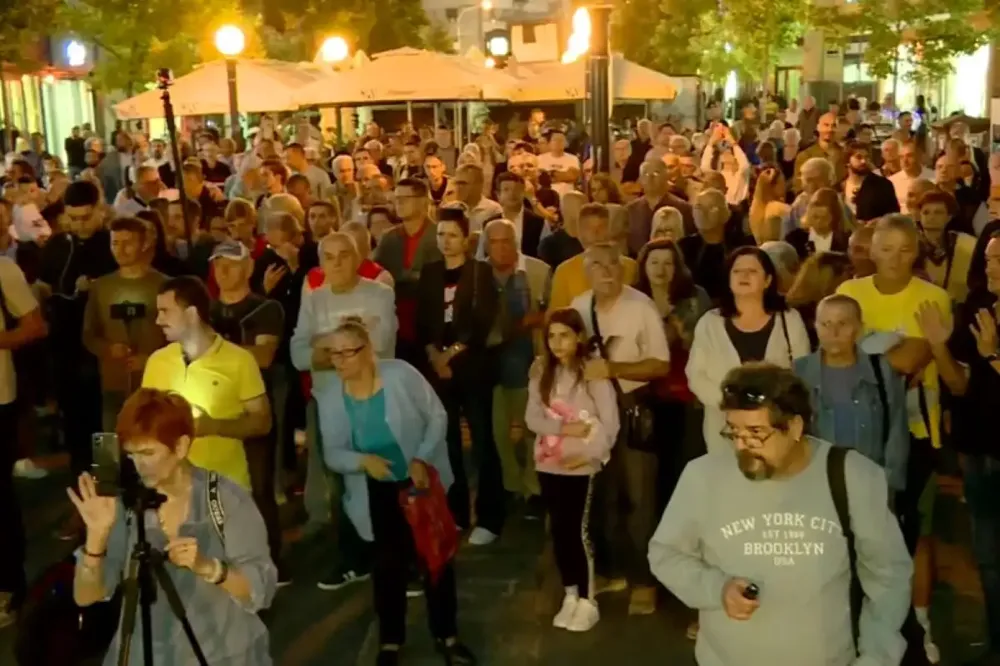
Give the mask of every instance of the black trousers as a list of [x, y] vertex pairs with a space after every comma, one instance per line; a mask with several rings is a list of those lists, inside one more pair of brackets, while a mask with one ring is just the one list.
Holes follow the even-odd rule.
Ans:
[[920, 439], [910, 436], [910, 450], [907, 467], [906, 489], [897, 494], [896, 509], [905, 543], [912, 557], [915, 552], [922, 528], [923, 517], [920, 512], [920, 500], [928, 481], [936, 468], [938, 453], [934, 450], [930, 439]]
[[102, 396], [96, 358], [85, 351], [63, 355], [57, 355], [55, 384], [56, 396], [61, 415], [64, 444], [70, 455], [71, 467], [74, 477], [86, 471], [90, 471], [93, 459], [92, 450], [92, 434], [102, 431]]
[[597, 479], [595, 501], [599, 508], [593, 515], [592, 526], [597, 545], [596, 555], [598, 572], [609, 577], [625, 577], [632, 585], [647, 586], [655, 585], [655, 579], [650, 571], [648, 560], [648, 544], [657, 526], [657, 480], [659, 459], [657, 454], [632, 448], [628, 444], [623, 431], [611, 453], [611, 460]]
[[469, 427], [472, 441], [474, 459], [478, 459], [478, 483], [476, 503], [477, 525], [495, 534], [501, 534], [506, 514], [506, 495], [503, 485], [501, 465], [492, 430], [493, 385], [484, 377], [455, 377], [445, 381], [438, 379], [434, 384], [448, 415], [447, 434], [448, 452], [454, 478], [454, 482], [448, 492], [449, 505], [458, 526], [466, 528], [471, 524], [469, 483], [464, 462], [461, 427], [461, 417], [465, 417]]
[[24, 568], [26, 546], [24, 526], [21, 511], [13, 482], [13, 469], [17, 456], [18, 402], [0, 405], [0, 523], [3, 527], [3, 543], [0, 547], [0, 591], [13, 593], [15, 604], [21, 600], [26, 588], [26, 580]]
[[268, 435], [247, 440], [244, 444], [248, 465], [253, 499], [265, 523], [270, 553], [273, 561], [276, 565], [281, 561], [282, 535], [275, 486], [277, 444], [274, 429]]
[[[411, 530], [400, 506], [399, 495], [401, 489], [408, 487], [409, 482], [380, 482], [368, 478], [369, 505], [374, 541], [373, 545], [374, 565], [372, 573], [375, 609], [379, 620], [380, 645], [401, 645], [405, 643], [407, 598], [406, 589], [416, 557], [416, 552]], [[449, 563], [440, 573], [436, 583], [431, 583], [429, 575], [423, 579], [431, 634], [436, 639], [444, 640], [457, 636], [457, 598], [456, 581], [453, 564]]]
[[580, 598], [589, 598], [593, 591], [594, 563], [593, 548], [589, 533], [590, 513], [595, 477], [538, 473], [542, 499], [550, 518], [550, 529], [556, 562], [559, 569], [564, 587], [577, 586]]

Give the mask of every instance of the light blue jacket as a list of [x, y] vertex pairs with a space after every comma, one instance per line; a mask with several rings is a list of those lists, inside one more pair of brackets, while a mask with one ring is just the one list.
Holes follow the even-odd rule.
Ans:
[[[385, 396], [387, 422], [408, 463], [416, 458], [435, 468], [446, 490], [454, 480], [446, 445], [447, 415], [445, 409], [431, 386], [417, 370], [404, 361], [393, 359], [379, 360], [377, 365]], [[328, 381], [314, 388], [314, 397], [317, 402], [324, 459], [329, 468], [344, 476], [345, 486], [343, 499], [345, 510], [363, 540], [373, 541], [366, 476], [361, 469], [362, 454], [353, 448], [352, 433], [344, 402], [344, 388], [341, 378], [335, 374]]]
[[909, 447], [909, 429], [907, 421], [906, 390], [903, 378], [891, 368], [884, 356], [878, 357], [884, 383], [889, 412], [889, 431], [887, 439], [883, 431], [883, 407], [879, 395], [877, 379], [869, 356], [859, 348], [857, 352], [856, 383], [852, 391], [852, 398], [856, 412], [851, 440], [837, 436], [833, 411], [824, 401], [822, 379], [822, 350], [795, 360], [794, 371], [811, 390], [814, 412], [809, 434], [840, 446], [850, 446], [885, 469], [889, 487], [896, 492], [905, 489]]

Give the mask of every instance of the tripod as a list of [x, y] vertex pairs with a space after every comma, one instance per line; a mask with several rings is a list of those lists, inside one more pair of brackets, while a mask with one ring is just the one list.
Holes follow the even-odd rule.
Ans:
[[121, 640], [117, 666], [128, 666], [130, 658], [137, 609], [141, 610], [144, 666], [154, 666], [152, 631], [152, 606], [155, 601], [157, 583], [162, 590], [173, 614], [181, 623], [183, 630], [200, 666], [208, 666], [208, 662], [194, 633], [179, 595], [164, 566], [166, 558], [163, 553], [152, 548], [146, 537], [145, 512], [156, 509], [165, 499], [162, 495], [139, 485], [132, 502], [126, 502], [126, 506], [132, 506], [136, 520], [138, 536], [129, 561], [128, 574], [123, 585], [123, 611], [121, 625]]
[[183, 180], [182, 171], [181, 153], [178, 144], [174, 111], [169, 91], [173, 81], [172, 72], [168, 69], [162, 68], [157, 71], [157, 86], [162, 92], [161, 98], [164, 109], [164, 117], [166, 122], [174, 168], [175, 186], [178, 191], [182, 214], [185, 226], [185, 237], [187, 244], [187, 250], [190, 254], [192, 247], [192, 238], [193, 232]]

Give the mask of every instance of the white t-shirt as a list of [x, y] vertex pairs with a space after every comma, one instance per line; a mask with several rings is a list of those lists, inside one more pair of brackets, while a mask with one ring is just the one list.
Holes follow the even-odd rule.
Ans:
[[[663, 322], [653, 301], [640, 291], [626, 285], [614, 305], [608, 310], [598, 312], [598, 323], [611, 361], [623, 363], [638, 362], [649, 359], [670, 360], [669, 345], [666, 338]], [[591, 307], [593, 300], [593, 292], [589, 290], [573, 300], [571, 306], [579, 312], [583, 318], [589, 335], [594, 335], [591, 318]], [[619, 379], [623, 392], [630, 393], [646, 383]]]
[[[30, 313], [38, 308], [38, 302], [32, 292], [21, 270], [14, 261], [6, 257], [0, 257], [0, 288], [6, 308], [13, 318], [18, 319]], [[12, 403], [16, 398], [16, 379], [14, 369], [12, 353], [8, 350], [0, 350], [0, 405], [6, 405]], [[5, 330], [5, 319], [0, 315], [0, 332]]]
[[924, 179], [935, 183], [935, 171], [925, 167], [920, 175], [916, 177], [912, 177], [904, 171], [899, 171], [888, 178], [894, 188], [900, 208], [901, 212], [905, 214], [911, 214], [907, 207], [907, 199], [910, 188], [917, 179]]
[[[538, 155], [538, 169], [544, 171], [566, 171], [572, 169], [581, 170], [581, 165], [580, 160], [577, 156], [570, 153], [564, 153], [560, 156], [556, 157], [550, 152]], [[573, 183], [558, 182], [554, 182], [552, 188], [561, 195], [572, 191], [576, 188]]]

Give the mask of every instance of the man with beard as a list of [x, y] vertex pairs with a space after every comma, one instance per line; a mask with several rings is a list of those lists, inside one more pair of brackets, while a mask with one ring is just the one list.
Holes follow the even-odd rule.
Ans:
[[900, 209], [893, 185], [888, 179], [873, 172], [870, 162], [870, 150], [868, 146], [853, 140], [846, 149], [847, 157], [848, 175], [844, 185], [844, 200], [854, 213], [857, 220], [863, 224], [892, 213], [898, 213]]
[[[699, 666], [799, 664], [838, 666], [866, 663], [899, 663], [906, 647], [900, 632], [909, 606], [911, 565], [898, 526], [889, 508], [885, 471], [859, 453], [832, 447], [830, 443], [805, 435], [812, 413], [810, 390], [791, 371], [768, 364], [749, 364], [733, 369], [723, 382], [721, 407], [727, 420], [724, 434], [733, 444], [735, 455], [707, 454], [687, 464], [650, 545], [649, 558], [653, 574], [683, 602], [699, 611], [700, 623], [695, 656]], [[854, 580], [860, 583], [864, 608], [859, 618], [861, 602], [848, 604]]]

